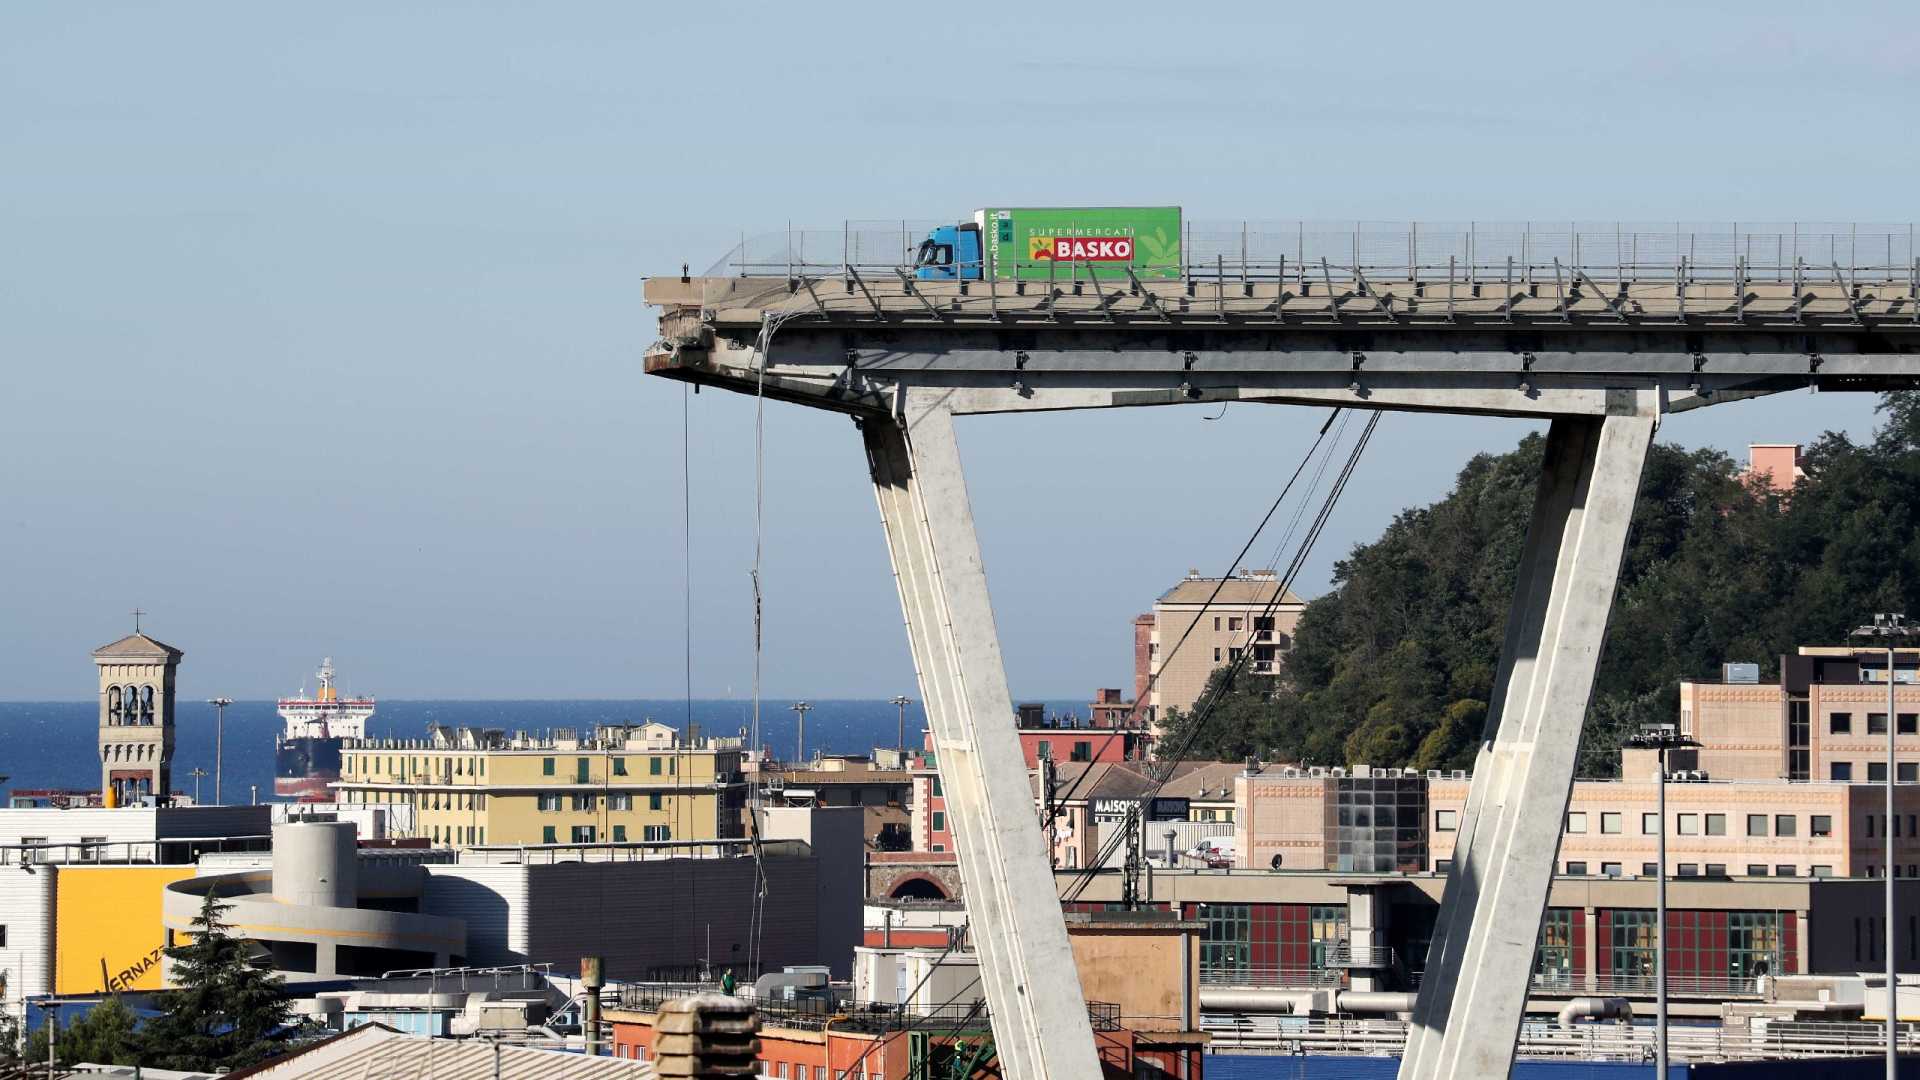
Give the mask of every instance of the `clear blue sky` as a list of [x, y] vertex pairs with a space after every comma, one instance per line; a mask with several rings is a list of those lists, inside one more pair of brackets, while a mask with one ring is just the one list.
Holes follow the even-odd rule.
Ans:
[[[642, 277], [711, 264], [742, 230], [845, 219], [956, 218], [983, 204], [1180, 203], [1192, 219], [1912, 220], [1920, 150], [1909, 136], [1920, 83], [1920, 25], [1909, 4], [1377, 5], [1001, 5], [13, 3], [0, 19], [0, 698], [79, 698], [93, 691], [87, 650], [123, 633], [137, 604], [154, 634], [187, 650], [183, 693], [252, 696], [292, 689], [330, 652], [350, 687], [396, 697], [669, 697], [682, 691], [681, 388], [640, 374], [655, 316], [639, 302]], [[970, 421], [961, 433], [1015, 693], [1073, 697], [1129, 677], [1129, 618], [1191, 565], [1220, 569], [1304, 445], [1318, 414], [1240, 406], [1217, 424], [1184, 409]], [[844, 419], [778, 406], [768, 410], [767, 692], [773, 696], [917, 696], [856, 433]], [[692, 400], [694, 693], [743, 695], [749, 685], [752, 401], [710, 392]], [[1436, 498], [1472, 452], [1509, 447], [1521, 422], [1391, 415], [1302, 584], [1318, 593], [1335, 559], [1407, 506]], [[1674, 418], [1663, 437], [1727, 449], [1871, 428], [1870, 398], [1797, 395]]]

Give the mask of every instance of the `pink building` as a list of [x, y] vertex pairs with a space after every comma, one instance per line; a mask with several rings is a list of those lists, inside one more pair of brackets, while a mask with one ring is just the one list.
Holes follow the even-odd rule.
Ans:
[[1782, 493], [1790, 491], [1805, 474], [1801, 466], [1800, 444], [1750, 444], [1750, 462], [1745, 475], [1762, 479], [1772, 491]]

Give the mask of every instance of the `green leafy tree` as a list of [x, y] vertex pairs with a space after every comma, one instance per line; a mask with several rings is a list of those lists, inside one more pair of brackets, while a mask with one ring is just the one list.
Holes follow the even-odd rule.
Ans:
[[[1804, 450], [1805, 477], [1786, 496], [1747, 476], [1723, 453], [1657, 444], [1650, 451], [1633, 518], [1608, 634], [1585, 724], [1580, 770], [1587, 776], [1612, 775], [1622, 739], [1643, 724], [1677, 717], [1680, 679], [1715, 675], [1726, 660], [1756, 661], [1767, 675], [1777, 675], [1778, 657], [1799, 645], [1838, 642], [1874, 610], [1920, 612], [1920, 393], [1884, 395], [1879, 430], [1864, 445], [1830, 432]], [[1510, 453], [1478, 455], [1463, 468], [1452, 491], [1431, 505], [1405, 510], [1380, 535], [1336, 563], [1332, 590], [1305, 607], [1278, 680], [1255, 687], [1229, 686], [1219, 708], [1194, 739], [1194, 753], [1232, 761], [1248, 755], [1307, 763], [1469, 768], [1480, 746], [1496, 684], [1506, 619], [1533, 505], [1544, 439], [1530, 434]], [[1176, 733], [1192, 728], [1195, 717], [1169, 711]]]
[[194, 922], [191, 940], [165, 950], [172, 963], [171, 976], [179, 988], [167, 994], [165, 1013], [148, 1024], [141, 1037], [147, 1065], [184, 1070], [239, 1069], [284, 1051], [293, 1032], [291, 1011], [279, 977], [252, 964], [247, 940], [229, 935], [223, 916], [229, 906], [218, 901], [210, 889]]
[[[69, 1066], [81, 1063], [120, 1065], [142, 1065], [135, 1031], [137, 1019], [118, 994], [106, 999], [59, 1031], [53, 1047], [57, 1062]], [[20, 1055], [26, 1064], [42, 1064], [48, 1060], [48, 1033], [44, 1025], [26, 1039]]]

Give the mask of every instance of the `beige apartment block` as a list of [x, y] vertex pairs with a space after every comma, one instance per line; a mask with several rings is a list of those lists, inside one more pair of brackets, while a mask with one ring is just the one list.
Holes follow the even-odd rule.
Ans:
[[1235, 860], [1237, 867], [1291, 870], [1321, 870], [1325, 868], [1326, 782], [1322, 769], [1317, 776], [1296, 769], [1292, 775], [1276, 771], [1235, 777]]
[[[1282, 587], [1273, 571], [1255, 570], [1224, 579], [1203, 577], [1195, 570], [1155, 601], [1145, 655], [1136, 650], [1136, 666], [1145, 662], [1146, 672], [1136, 671], [1136, 687], [1151, 681], [1148, 703], [1157, 719], [1169, 708], [1191, 711], [1214, 670], [1252, 651], [1250, 671], [1261, 674], [1277, 673], [1281, 655], [1288, 649], [1306, 602]], [[1144, 626], [1144, 619], [1136, 619], [1136, 636]]]
[[[1884, 871], [1884, 787], [1830, 782], [1738, 781], [1678, 781], [1667, 784], [1667, 874], [1676, 877], [1876, 877]], [[1641, 779], [1576, 782], [1564, 820], [1557, 867], [1563, 877], [1652, 877], [1656, 871], [1660, 821], [1652, 769]], [[1429, 781], [1428, 855], [1436, 872], [1449, 867], [1469, 789], [1467, 780]], [[1920, 876], [1920, 787], [1898, 787], [1894, 828], [1896, 877]]]
[[[1791, 780], [1877, 782], [1885, 777], [1887, 730], [1886, 650], [1843, 647], [1802, 647], [1797, 654], [1780, 657], [1781, 679], [1769, 683], [1690, 680], [1680, 683], [1680, 729], [1703, 744], [1695, 756], [1677, 759], [1674, 767], [1697, 769], [1713, 780]], [[1920, 649], [1896, 649], [1895, 674], [1896, 782], [1920, 782], [1920, 687], [1914, 681], [1920, 668]]]

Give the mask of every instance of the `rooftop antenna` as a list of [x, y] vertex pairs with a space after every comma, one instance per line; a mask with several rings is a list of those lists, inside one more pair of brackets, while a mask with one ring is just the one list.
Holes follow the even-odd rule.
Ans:
[[[227, 706], [233, 704], [232, 699], [221, 696], [211, 699], [207, 703], [216, 707], [216, 758], [214, 774], [215, 780], [215, 804], [222, 804], [222, 778], [224, 711]], [[195, 803], [199, 804], [197, 775], [196, 786]]]
[[809, 702], [802, 700], [791, 705], [790, 709], [796, 713], [798, 717], [797, 748], [795, 764], [802, 765], [805, 761], [805, 752], [804, 729], [806, 715], [813, 707]]

